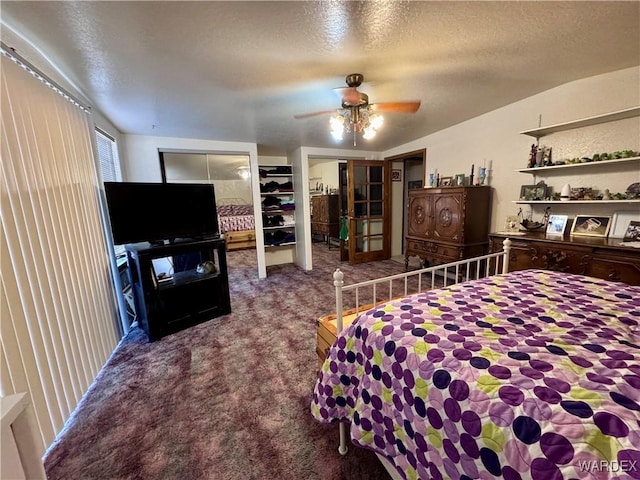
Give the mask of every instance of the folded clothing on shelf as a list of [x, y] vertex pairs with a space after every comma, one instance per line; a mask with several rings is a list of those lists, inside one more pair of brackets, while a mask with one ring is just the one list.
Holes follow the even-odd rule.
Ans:
[[268, 227], [283, 226], [284, 224], [284, 219], [282, 215], [263, 215], [263, 225], [264, 227]]
[[293, 192], [293, 183], [290, 181], [286, 182], [284, 182], [279, 184], [278, 189], [279, 192]]
[[271, 181], [260, 185], [260, 191], [263, 193], [286, 192], [293, 192], [293, 185], [291, 181], [280, 183], [275, 181]]
[[278, 197], [269, 195], [263, 199], [262, 204], [263, 208], [270, 207], [280, 207], [281, 203], [281, 201]]
[[279, 166], [275, 167], [267, 167], [259, 168], [259, 177], [264, 178], [271, 174], [272, 175], [277, 174], [285, 175], [289, 175], [292, 173], [291, 166]]
[[293, 215], [282, 215], [283, 221], [283, 226], [288, 227], [295, 226], [295, 219]]
[[280, 203], [280, 208], [287, 211], [294, 210], [295, 208], [295, 204], [294, 200], [282, 200]]
[[295, 242], [295, 233], [290, 231], [282, 230], [278, 230], [271, 232], [266, 232], [264, 236], [264, 241], [265, 245], [271, 245], [271, 246], [284, 244], [285, 243], [291, 243]]

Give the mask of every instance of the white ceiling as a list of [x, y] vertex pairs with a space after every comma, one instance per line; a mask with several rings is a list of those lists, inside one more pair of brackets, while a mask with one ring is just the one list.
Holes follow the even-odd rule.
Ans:
[[358, 149], [383, 151], [569, 81], [640, 64], [640, 1], [455, 2], [437, 1], [409, 2], [270, 2], [211, 1], [35, 2], [1, 0], [2, 39], [29, 60], [35, 50], [26, 46], [25, 39], [40, 50], [122, 133], [248, 142], [257, 143], [260, 155], [282, 154], [299, 146], [353, 148], [349, 138], [337, 145], [328, 132], [328, 114], [301, 120], [293, 119], [294, 115], [340, 107], [340, 99], [332, 89], [345, 86], [344, 77], [351, 73], [363, 73], [366, 81], [360, 89], [368, 94], [371, 103], [420, 99], [422, 106], [416, 114], [387, 113], [383, 128], [374, 140], [358, 140]]

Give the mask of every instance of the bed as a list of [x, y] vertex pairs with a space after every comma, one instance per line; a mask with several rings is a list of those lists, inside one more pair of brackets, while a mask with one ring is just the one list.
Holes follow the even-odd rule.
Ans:
[[245, 248], [255, 248], [255, 226], [253, 205], [247, 204], [245, 200], [240, 198], [224, 198], [218, 200], [216, 204], [220, 230], [225, 237], [227, 251]]
[[[347, 428], [353, 444], [374, 450], [388, 464], [396, 478], [443, 479], [491, 478], [549, 480], [576, 478], [640, 479], [640, 288], [584, 276], [541, 270], [506, 272], [508, 263], [487, 276], [477, 275], [456, 284], [399, 297], [366, 309], [338, 334], [320, 370], [311, 405], [312, 416], [321, 423], [342, 422], [340, 452], [344, 454]], [[338, 312], [342, 312], [343, 288], [339, 274], [335, 280]], [[461, 278], [456, 266], [455, 278]]]

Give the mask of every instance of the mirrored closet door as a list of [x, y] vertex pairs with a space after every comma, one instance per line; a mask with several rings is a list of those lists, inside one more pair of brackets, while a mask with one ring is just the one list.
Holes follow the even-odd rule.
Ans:
[[160, 151], [160, 163], [163, 182], [172, 183], [213, 183], [215, 190], [218, 219], [221, 232], [225, 236], [227, 251], [242, 249], [255, 248], [255, 226], [251, 184], [249, 155], [212, 153]]

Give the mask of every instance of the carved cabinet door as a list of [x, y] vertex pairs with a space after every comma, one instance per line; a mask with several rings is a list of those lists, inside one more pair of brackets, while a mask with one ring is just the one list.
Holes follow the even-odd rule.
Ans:
[[463, 193], [459, 191], [457, 192], [447, 192], [437, 196], [433, 200], [433, 238], [441, 240], [445, 240], [453, 242], [460, 242], [462, 238], [462, 231], [463, 207]]
[[319, 196], [312, 197], [312, 201], [313, 221], [320, 223], [328, 223], [328, 216], [329, 218], [328, 209], [328, 197], [323, 195]]
[[430, 220], [431, 210], [430, 208], [432, 196], [427, 194], [424, 192], [418, 192], [421, 194], [409, 195], [408, 214], [409, 221], [408, 228], [408, 235], [410, 236], [427, 237], [430, 226]]

